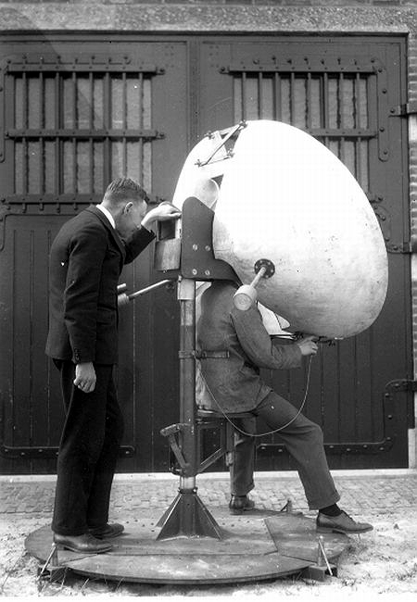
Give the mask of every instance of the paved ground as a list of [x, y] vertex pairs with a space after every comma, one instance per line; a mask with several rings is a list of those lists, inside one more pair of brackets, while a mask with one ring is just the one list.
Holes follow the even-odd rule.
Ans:
[[[414, 509], [417, 513], [417, 470], [367, 470], [365, 471], [332, 471], [335, 481], [342, 498], [340, 504], [347, 512], [370, 519], [373, 514], [386, 512], [393, 513]], [[113, 518], [129, 518], [141, 513], [155, 512], [156, 516], [166, 508], [177, 494], [179, 481], [176, 476], [169, 474], [151, 474], [129, 475], [118, 474], [115, 478], [111, 502], [111, 513]], [[0, 476], [0, 513], [50, 516], [52, 512], [55, 481], [55, 476]], [[251, 494], [258, 508], [279, 510], [291, 498], [295, 510], [308, 511], [302, 487], [296, 473], [292, 472], [271, 473], [257, 473], [255, 490]], [[223, 473], [211, 473], [197, 476], [198, 495], [208, 507], [226, 505], [229, 498], [228, 476]]]

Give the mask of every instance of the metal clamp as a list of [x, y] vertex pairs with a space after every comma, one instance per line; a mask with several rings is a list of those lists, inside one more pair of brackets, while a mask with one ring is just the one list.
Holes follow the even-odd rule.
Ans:
[[166, 438], [167, 436], [170, 447], [176, 458], [180, 466], [182, 472], [187, 471], [190, 467], [190, 463], [186, 461], [177, 440], [177, 434], [181, 432], [190, 427], [190, 426], [184, 423], [177, 423], [161, 429], [160, 434]]
[[[246, 121], [242, 120], [240, 123], [230, 130], [226, 136], [222, 140], [220, 144], [218, 145], [207, 159], [203, 161], [199, 160], [195, 163], [199, 167], [203, 167], [211, 162], [213, 158], [220, 149], [225, 145], [227, 141], [231, 138], [237, 133], [247, 126]], [[233, 153], [230, 151], [228, 151], [228, 157], [233, 157]], [[208, 136], [212, 135], [209, 132]]]

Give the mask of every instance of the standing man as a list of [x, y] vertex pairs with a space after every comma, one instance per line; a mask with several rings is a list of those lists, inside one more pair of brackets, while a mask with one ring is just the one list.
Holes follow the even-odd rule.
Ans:
[[[231, 468], [231, 498], [229, 506], [232, 514], [240, 514], [254, 507], [254, 502], [247, 495], [254, 486], [253, 482], [256, 416], [260, 416], [272, 431], [278, 431], [296, 465], [310, 509], [318, 509], [317, 528], [321, 532], [363, 533], [374, 529], [370, 524], [357, 522], [337, 505], [340, 498], [329, 470], [323, 444], [323, 436], [321, 428], [301, 414], [293, 405], [273, 391], [260, 377], [260, 369], [286, 369], [300, 367], [304, 356], [314, 356], [318, 349], [313, 337], [306, 337], [290, 345], [274, 346], [262, 321], [261, 314], [255, 304], [245, 312], [235, 308], [233, 298], [238, 286], [232, 281], [215, 281], [201, 296], [200, 316], [197, 325], [197, 346], [203, 353], [200, 362], [200, 376], [197, 382], [197, 403], [205, 408], [228, 414], [238, 429], [235, 439], [234, 459]], [[238, 420], [231, 414], [243, 412], [251, 415], [246, 419]]]
[[179, 210], [169, 203], [163, 203], [147, 212], [147, 195], [140, 185], [128, 178], [121, 178], [110, 183], [100, 204], [88, 208], [64, 224], [52, 244], [50, 258], [50, 322], [46, 350], [60, 371], [62, 393], [66, 414], [66, 418], [59, 448], [54, 512], [52, 524], [54, 542], [72, 551], [95, 554], [109, 551], [113, 547], [105, 539], [118, 536], [123, 530], [123, 525], [108, 523], [110, 492], [123, 431], [123, 420], [113, 380], [113, 367], [117, 360], [117, 284], [124, 264], [132, 262], [156, 236], [149, 229], [155, 222], [176, 219], [180, 216]]

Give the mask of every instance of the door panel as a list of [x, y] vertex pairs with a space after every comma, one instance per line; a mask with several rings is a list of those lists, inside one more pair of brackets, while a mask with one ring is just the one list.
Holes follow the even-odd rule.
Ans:
[[[409, 255], [393, 252], [393, 247], [409, 239], [407, 192], [406, 130], [404, 122], [391, 116], [391, 109], [405, 102], [404, 39], [305, 38], [276, 40], [206, 40], [201, 50], [201, 132], [225, 128], [244, 119], [271, 119], [283, 121], [307, 131], [323, 143], [344, 162], [361, 184], [380, 219], [389, 252], [389, 287], [387, 299], [381, 315], [370, 329], [356, 337], [330, 345], [321, 345], [319, 354], [313, 363], [304, 413], [322, 426], [332, 467], [345, 468], [356, 467], [408, 466], [407, 413], [411, 393], [391, 394], [386, 387], [391, 380], [412, 378], [410, 327], [410, 274]], [[308, 383], [308, 373], [265, 372], [265, 377], [279, 393], [299, 407]], [[262, 470], [291, 467], [290, 462], [277, 434], [258, 440], [257, 469]], [[266, 425], [259, 423], [259, 431], [267, 431]]]
[[[40, 38], [27, 42], [9, 40], [1, 45], [2, 86], [0, 91], [4, 114], [0, 173], [2, 209], [0, 252], [1, 296], [1, 361], [0, 388], [3, 421], [1, 434], [0, 467], [3, 472], [46, 472], [55, 470], [56, 451], [63, 422], [63, 414], [56, 370], [44, 353], [47, 330], [48, 253], [52, 241], [62, 223], [93, 202], [98, 202], [111, 178], [127, 175], [143, 183], [154, 202], [171, 197], [176, 178], [187, 150], [187, 103], [184, 95], [186, 76], [186, 43], [140, 42], [125, 37], [105, 42], [59, 38], [53, 41]], [[172, 291], [159, 291], [128, 305], [120, 316], [120, 362], [117, 374], [120, 401], [126, 421], [121, 470], [151, 471], [166, 468], [168, 457], [166, 441], [159, 435], [159, 429], [177, 418], [178, 365], [173, 349], [178, 350], [176, 318], [177, 302]], [[135, 263], [124, 270], [121, 281], [126, 283], [130, 293], [162, 277], [153, 271], [153, 249], [151, 245]], [[153, 345], [155, 333], [159, 344]]]

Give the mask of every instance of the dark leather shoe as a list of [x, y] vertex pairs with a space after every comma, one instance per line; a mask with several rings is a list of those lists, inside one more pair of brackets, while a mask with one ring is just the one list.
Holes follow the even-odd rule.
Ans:
[[333, 532], [347, 534], [358, 534], [367, 532], [373, 530], [373, 526], [371, 524], [358, 522], [351, 518], [347, 513], [342, 510], [342, 512], [339, 516], [331, 517], [319, 512], [316, 521], [317, 531], [322, 532]]
[[100, 527], [90, 528], [89, 533], [98, 539], [104, 539], [113, 538], [119, 536], [124, 530], [124, 525], [117, 523], [108, 523]]
[[250, 499], [247, 495], [241, 496], [232, 495], [229, 503], [229, 507], [231, 514], [242, 514], [246, 511], [251, 510], [255, 507], [254, 501]]
[[68, 536], [54, 533], [53, 538], [54, 543], [64, 548], [78, 553], [89, 554], [98, 554], [110, 551], [114, 547], [110, 544], [102, 541], [92, 536], [89, 532], [78, 536]]

